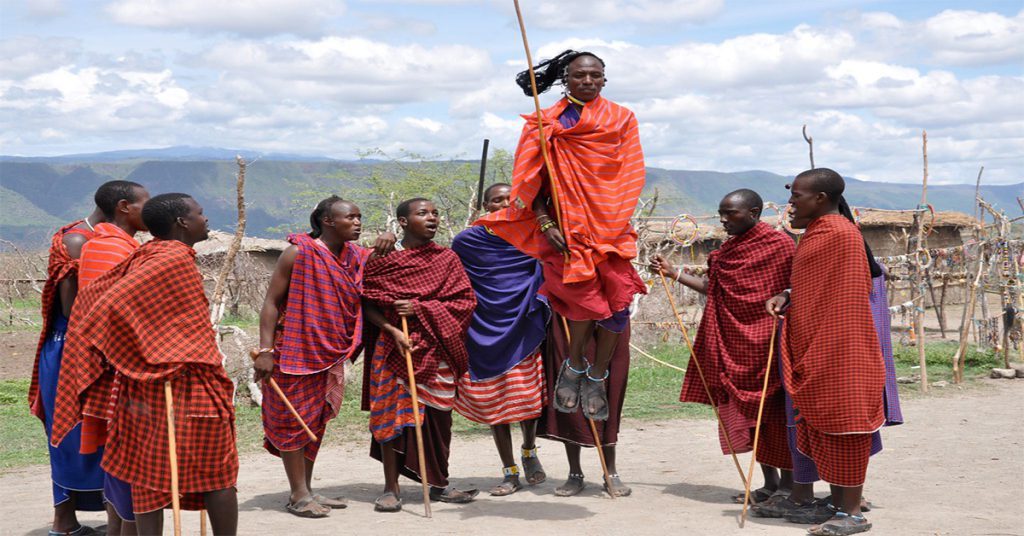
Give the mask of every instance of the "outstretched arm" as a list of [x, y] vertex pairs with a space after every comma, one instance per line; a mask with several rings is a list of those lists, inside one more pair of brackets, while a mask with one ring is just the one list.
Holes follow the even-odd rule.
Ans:
[[650, 267], [653, 272], [660, 272], [669, 278], [675, 280], [696, 291], [702, 294], [706, 294], [708, 281], [706, 277], [700, 277], [680, 271], [670, 263], [662, 255], [657, 255], [651, 260]]
[[264, 379], [269, 378], [273, 370], [274, 362], [272, 353], [269, 349], [273, 348], [276, 329], [280, 316], [281, 307], [285, 303], [290, 285], [290, 280], [298, 250], [293, 244], [284, 250], [279, 258], [271, 278], [260, 313], [260, 349], [267, 349], [259, 354], [254, 363], [254, 381], [258, 382]]

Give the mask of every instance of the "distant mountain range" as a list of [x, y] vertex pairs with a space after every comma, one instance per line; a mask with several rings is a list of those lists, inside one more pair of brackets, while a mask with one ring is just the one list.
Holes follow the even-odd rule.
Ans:
[[[93, 191], [105, 181], [123, 178], [144, 184], [153, 194], [172, 191], [188, 192], [198, 198], [210, 220], [211, 228], [230, 230], [235, 222], [235, 154], [257, 162], [248, 168], [246, 190], [248, 209], [247, 234], [266, 237], [281, 235], [275, 228], [305, 221], [310, 207], [295, 207], [294, 191], [338, 191], [341, 195], [362, 184], [374, 171], [393, 170], [386, 162], [371, 160], [345, 161], [309, 155], [268, 154], [217, 148], [173, 147], [153, 150], [136, 150], [50, 157], [0, 156], [0, 238], [22, 246], [42, 247], [54, 229], [62, 223], [85, 216], [91, 211]], [[722, 172], [648, 168], [646, 194], [660, 193], [657, 214], [665, 216], [681, 213], [713, 214], [722, 195], [737, 188], [753, 188], [767, 200], [783, 203], [789, 195], [783, 186], [793, 178], [764, 171]], [[850, 178], [846, 189], [851, 205], [893, 209], [915, 207], [921, 194], [919, 184], [868, 182]], [[937, 209], [973, 212], [974, 185], [929, 185], [929, 200]], [[996, 206], [1014, 214], [1019, 210], [1016, 197], [1024, 195], [1024, 183], [1008, 185], [982, 185], [982, 195]]]

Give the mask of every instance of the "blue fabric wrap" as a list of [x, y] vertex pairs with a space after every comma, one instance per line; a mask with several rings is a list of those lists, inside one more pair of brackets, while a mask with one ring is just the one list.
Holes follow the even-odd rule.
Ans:
[[[102, 496], [104, 473], [100, 466], [102, 455], [102, 449], [95, 453], [84, 455], [79, 453], [80, 443], [81, 425], [67, 435], [59, 447], [54, 447], [47, 441], [50, 458], [54, 507], [71, 499], [71, 492], [76, 492], [76, 511], [104, 511]], [[54, 318], [52, 331], [48, 335], [41, 350], [39, 367], [40, 391], [45, 414], [45, 431], [49, 441], [53, 418], [53, 414], [68, 320], [62, 315], [57, 314]]]
[[489, 233], [484, 226], [474, 226], [467, 229], [455, 237], [451, 248], [460, 258], [477, 297], [477, 303], [467, 337], [470, 376], [473, 381], [485, 380], [502, 375], [537, 350], [544, 339], [550, 314], [546, 299], [537, 293], [543, 280], [541, 266], [538, 261], [520, 252], [504, 240]]

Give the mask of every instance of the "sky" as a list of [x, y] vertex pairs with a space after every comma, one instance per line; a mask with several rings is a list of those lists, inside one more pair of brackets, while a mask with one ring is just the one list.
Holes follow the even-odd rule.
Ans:
[[[478, 158], [482, 138], [491, 138], [491, 148], [514, 149], [524, 119], [534, 106], [512, 81], [525, 66], [525, 56], [511, 0], [174, 0], [0, 0], [0, 154], [34, 156], [187, 145], [318, 155], [347, 159], [377, 148], [394, 157], [409, 152], [432, 158]], [[602, 95], [635, 111], [648, 165], [673, 169], [736, 171], [756, 169], [791, 175], [810, 167], [801, 126], [815, 139], [815, 163], [859, 179], [919, 183], [922, 177], [922, 130], [928, 133], [929, 183], [973, 183], [982, 165], [986, 184], [1024, 181], [1024, 1], [904, 0], [900, 1], [618, 0], [521, 0], [535, 61], [569, 48], [592, 51], [605, 60], [607, 83]], [[558, 87], [540, 97], [546, 107], [561, 97]]]

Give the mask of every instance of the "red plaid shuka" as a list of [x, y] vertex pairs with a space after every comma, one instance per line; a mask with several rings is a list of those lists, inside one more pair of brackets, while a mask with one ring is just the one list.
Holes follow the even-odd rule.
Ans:
[[885, 380], [884, 364], [873, 321], [869, 299], [872, 286], [861, 234], [854, 224], [839, 215], [826, 215], [812, 222], [801, 239], [794, 261], [791, 279], [792, 294], [782, 341], [783, 373], [799, 421], [824, 434], [872, 433], [884, 424], [883, 392]]
[[[140, 247], [126, 261], [93, 282], [77, 297], [66, 349], [76, 355], [73, 370], [61, 375], [54, 417], [52, 441], [56, 446], [85, 414], [110, 419], [109, 437], [102, 465], [107, 472], [139, 489], [136, 511], [143, 512], [158, 508], [170, 501], [170, 479], [163, 383], [171, 380], [175, 408], [180, 487], [182, 493], [196, 493], [234, 486], [238, 466], [234, 427], [233, 384], [226, 375], [209, 318], [208, 305], [192, 249], [179, 241], [155, 240]], [[106, 387], [96, 388], [116, 373], [121, 387], [113, 393]]]
[[[401, 326], [401, 320], [392, 306], [396, 300], [414, 300], [415, 315], [408, 318], [410, 340], [413, 345], [414, 374], [417, 383], [427, 384], [437, 373], [438, 364], [443, 361], [449, 365], [457, 379], [468, 370], [468, 355], [465, 344], [465, 338], [476, 302], [475, 294], [459, 258], [453, 251], [431, 242], [423, 246], [396, 252], [369, 260], [366, 268], [363, 293], [364, 298], [378, 305], [392, 325]], [[382, 336], [388, 368], [402, 380], [408, 381], [405, 359], [390, 336]], [[373, 352], [376, 336], [367, 338], [368, 354]]]
[[58, 286], [66, 277], [76, 277], [79, 261], [71, 257], [63, 242], [64, 235], [68, 233], [76, 233], [84, 235], [87, 240], [92, 238], [95, 233], [87, 229], [75, 229], [85, 221], [78, 220], [63, 227], [53, 235], [49, 251], [48, 268], [48, 277], [44, 285], [41, 300], [41, 314], [43, 326], [37, 346], [32, 372], [28, 396], [30, 411], [40, 419], [45, 421], [43, 408], [39, 394], [39, 363], [40, 353], [47, 336], [52, 328], [53, 310], [58, 294]]
[[[756, 418], [762, 389], [772, 330], [776, 328], [776, 321], [765, 311], [765, 301], [788, 288], [795, 246], [792, 239], [764, 223], [760, 222], [744, 234], [730, 238], [708, 256], [708, 271], [707, 302], [693, 348], [716, 404], [729, 400], [735, 402], [740, 413], [751, 418]], [[695, 365], [691, 360], [686, 373], [680, 398], [682, 402], [710, 404]], [[768, 396], [775, 397], [781, 393], [778, 375], [770, 374]]]
[[371, 251], [351, 243], [345, 245], [336, 258], [327, 247], [305, 234], [292, 234], [287, 239], [299, 249], [292, 271], [282, 325], [275, 344], [277, 365], [284, 373], [302, 375], [323, 371], [345, 358], [354, 357], [362, 342], [362, 319], [360, 294], [364, 267]]

